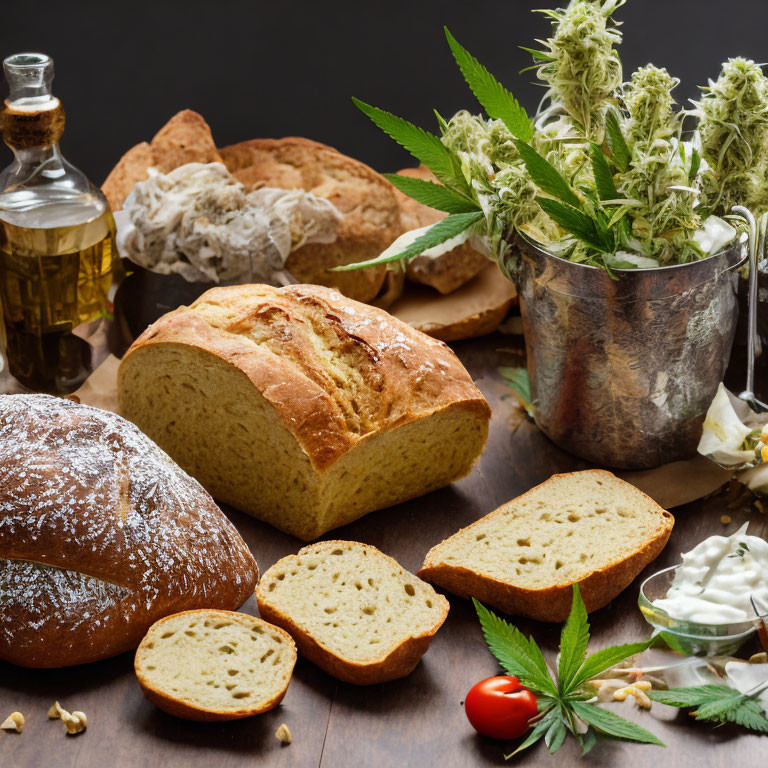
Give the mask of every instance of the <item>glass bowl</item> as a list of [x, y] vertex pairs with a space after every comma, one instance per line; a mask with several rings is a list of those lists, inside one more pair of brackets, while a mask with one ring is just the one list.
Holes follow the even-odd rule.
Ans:
[[718, 624], [702, 624], [686, 620], [679, 620], [672, 617], [662, 609], [652, 604], [652, 600], [666, 597], [680, 564], [662, 570], [648, 577], [641, 585], [638, 601], [639, 607], [645, 619], [654, 629], [654, 635], [659, 635], [671, 649], [687, 655], [706, 656], [718, 656], [733, 655], [755, 632], [759, 632], [761, 641], [768, 651], [768, 614], [741, 622]]

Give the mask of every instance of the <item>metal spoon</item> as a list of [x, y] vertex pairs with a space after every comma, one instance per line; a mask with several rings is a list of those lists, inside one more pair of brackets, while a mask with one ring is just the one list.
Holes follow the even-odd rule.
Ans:
[[768, 220], [765, 216], [761, 217], [759, 230], [753, 214], [746, 208], [742, 206], [735, 206], [731, 210], [746, 219], [749, 226], [748, 246], [749, 254], [748, 318], [748, 351], [746, 389], [737, 396], [742, 400], [747, 403], [751, 410], [757, 413], [763, 413], [768, 412], [768, 406], [757, 398], [754, 393], [754, 375], [757, 341], [758, 279], [758, 254], [763, 254], [765, 245]]

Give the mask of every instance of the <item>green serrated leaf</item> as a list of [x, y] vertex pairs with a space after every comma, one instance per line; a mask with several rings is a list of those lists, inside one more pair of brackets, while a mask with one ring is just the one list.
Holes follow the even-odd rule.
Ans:
[[501, 119], [512, 135], [526, 142], [530, 141], [534, 132], [534, 127], [525, 110], [508, 90], [496, 80], [485, 67], [457, 42], [446, 27], [444, 27], [445, 34], [454, 57], [467, 83], [475, 96], [491, 118]]
[[633, 643], [614, 646], [603, 649], [592, 654], [587, 658], [571, 682], [571, 690], [575, 690], [603, 672], [628, 658], [644, 651], [648, 648], [651, 641]]
[[614, 182], [613, 176], [604, 153], [598, 145], [593, 143], [590, 148], [591, 162], [597, 193], [601, 201], [613, 200], [617, 200], [624, 197], [617, 189]]
[[568, 731], [565, 724], [560, 716], [553, 721], [546, 733], [544, 738], [545, 744], [552, 755], [561, 748], [565, 740]]
[[600, 236], [594, 221], [584, 213], [560, 202], [549, 198], [536, 197], [536, 199], [542, 210], [561, 227], [596, 250], [606, 253], [612, 252], [613, 248], [601, 240]]
[[724, 685], [709, 684], [698, 686], [674, 688], [666, 690], [651, 690], [647, 692], [650, 698], [661, 703], [677, 707], [690, 708], [713, 702], [737, 698], [742, 695], [734, 689]]
[[695, 180], [698, 174], [701, 162], [701, 155], [699, 151], [694, 148], [692, 152], [691, 164], [688, 177], [689, 184], [692, 184]]
[[515, 144], [525, 164], [527, 171], [536, 185], [544, 192], [578, 209], [581, 209], [581, 202], [564, 177], [543, 157], [531, 146], [520, 140], [515, 140]]
[[482, 210], [478, 203], [444, 186], [422, 179], [396, 174], [384, 174], [387, 179], [402, 192], [417, 201], [432, 208], [449, 213], [464, 213]]
[[531, 48], [523, 46], [518, 46], [521, 50], [525, 51], [531, 55], [536, 62], [549, 62], [556, 61], [556, 59], [550, 55], [544, 52]]
[[404, 250], [395, 254], [387, 255], [383, 254], [373, 259], [357, 263], [337, 266], [329, 270], [337, 272], [352, 271], [376, 265], [412, 258], [431, 248], [455, 237], [483, 219], [483, 212], [474, 212], [470, 213], [459, 213], [450, 215], [433, 225]]
[[515, 627], [499, 617], [473, 598], [473, 602], [478, 615], [486, 642], [491, 652], [508, 674], [514, 675], [527, 687], [534, 691], [557, 697], [557, 689], [552, 679], [540, 650], [532, 638], [528, 639]]
[[623, 172], [627, 170], [629, 166], [631, 158], [631, 153], [621, 130], [619, 122], [619, 116], [615, 109], [609, 109], [606, 114], [606, 130], [609, 147], [618, 168]]
[[562, 631], [560, 641], [560, 654], [558, 666], [558, 690], [562, 696], [571, 690], [571, 684], [574, 677], [583, 663], [590, 635], [586, 609], [580, 591], [578, 584], [573, 584], [573, 591], [572, 608]]
[[528, 736], [512, 753], [505, 755], [505, 759], [508, 759], [531, 746], [541, 739], [548, 731], [555, 717], [559, 717], [559, 713], [557, 709], [553, 709], [544, 715]]
[[638, 725], [596, 705], [578, 701], [572, 701], [571, 705], [573, 712], [579, 717], [598, 731], [607, 735], [622, 739], [665, 746], [656, 736]]
[[444, 146], [439, 137], [413, 124], [386, 111], [367, 104], [353, 97], [353, 103], [381, 129], [422, 163], [428, 167], [441, 182], [447, 186], [459, 189], [463, 192], [469, 192], [469, 187], [461, 171], [457, 158]]
[[[751, 700], [746, 700], [737, 708], [727, 713], [725, 717], [728, 721], [757, 732], [768, 733], [768, 720], [761, 705], [757, 701]], [[698, 713], [694, 713], [698, 717]]]
[[580, 734], [578, 739], [582, 749], [581, 756], [584, 756], [590, 752], [597, 742], [597, 735], [595, 730], [590, 726], [585, 734]]

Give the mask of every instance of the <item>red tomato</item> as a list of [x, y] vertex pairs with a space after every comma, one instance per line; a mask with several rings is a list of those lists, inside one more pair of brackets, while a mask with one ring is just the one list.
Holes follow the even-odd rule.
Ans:
[[482, 735], [499, 739], [512, 739], [523, 735], [529, 728], [529, 720], [538, 714], [538, 710], [535, 695], [521, 684], [515, 676], [496, 676], [480, 681], [471, 688], [465, 699], [465, 711], [469, 721], [476, 731]]

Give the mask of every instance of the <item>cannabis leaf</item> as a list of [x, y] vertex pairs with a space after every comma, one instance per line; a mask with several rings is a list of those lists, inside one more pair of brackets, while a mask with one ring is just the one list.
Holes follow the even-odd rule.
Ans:
[[418, 202], [435, 209], [449, 213], [464, 213], [482, 210], [478, 203], [444, 186], [426, 180], [395, 174], [384, 174], [389, 181], [402, 192]]
[[544, 192], [578, 209], [581, 207], [581, 202], [564, 177], [542, 156], [532, 147], [523, 141], [516, 140], [515, 144], [525, 164], [527, 171], [536, 185]]
[[667, 690], [651, 690], [647, 692], [651, 699], [667, 705], [694, 710], [692, 713], [697, 720], [713, 721], [717, 723], [732, 722], [752, 730], [768, 734], [768, 721], [760, 703], [753, 698], [759, 691], [743, 694], [728, 686], [711, 684], [684, 688], [674, 688]]
[[380, 128], [421, 162], [428, 167], [441, 182], [449, 187], [457, 187], [460, 192], [470, 194], [469, 186], [461, 171], [459, 160], [444, 146], [439, 137], [413, 124], [386, 111], [367, 104], [353, 97], [353, 103]]
[[628, 169], [631, 158], [631, 153], [622, 133], [617, 112], [613, 109], [609, 109], [606, 114], [606, 129], [608, 144], [616, 164], [620, 171], [624, 172]]
[[614, 182], [613, 177], [605, 155], [600, 147], [596, 144], [592, 144], [590, 150], [592, 167], [597, 193], [600, 199], [604, 201], [620, 199], [624, 197], [617, 189]]
[[572, 207], [555, 200], [548, 198], [537, 197], [536, 200], [539, 205], [557, 224], [595, 249], [605, 254], [614, 251], [613, 244], [603, 240], [594, 220], [584, 213]]
[[459, 213], [450, 215], [433, 225], [402, 251], [390, 254], [386, 252], [370, 260], [334, 267], [331, 271], [340, 272], [351, 271], [381, 264], [412, 258], [435, 246], [439, 245], [457, 236], [482, 219], [483, 215], [482, 211]]
[[534, 127], [525, 110], [508, 90], [496, 80], [485, 67], [457, 42], [446, 27], [444, 27], [445, 34], [454, 57], [467, 83], [475, 96], [491, 118], [501, 119], [513, 136], [525, 142], [529, 142], [533, 136]]
[[[637, 725], [587, 700], [592, 694], [583, 687], [592, 677], [626, 658], [647, 648], [649, 643], [637, 643], [603, 649], [585, 658], [589, 637], [587, 613], [578, 586], [574, 584], [571, 612], [561, 634], [557, 683], [553, 679], [542, 654], [532, 637], [526, 638], [519, 630], [493, 613], [473, 599], [489, 649], [508, 673], [517, 676], [521, 682], [537, 694], [539, 714], [532, 723], [533, 729], [509, 757], [531, 746], [541, 739], [552, 753], [560, 749], [569, 731], [577, 738], [585, 755], [594, 745], [597, 733], [620, 739], [663, 745], [654, 735]], [[581, 733], [576, 727], [577, 717], [589, 726], [586, 733]]]

